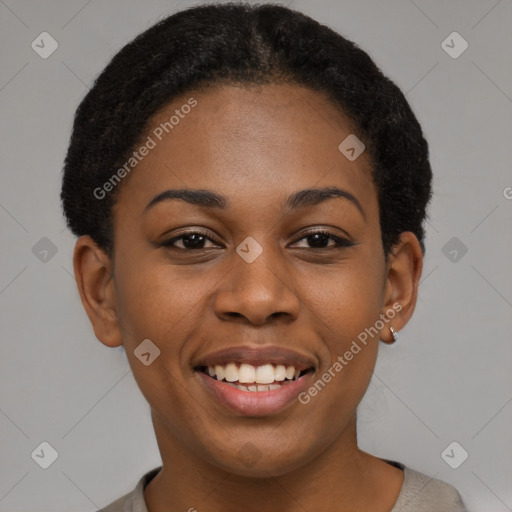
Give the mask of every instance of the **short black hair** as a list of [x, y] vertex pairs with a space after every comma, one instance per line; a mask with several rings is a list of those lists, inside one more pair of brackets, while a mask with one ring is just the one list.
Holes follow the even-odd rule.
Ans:
[[112, 211], [120, 186], [116, 187], [99, 200], [93, 192], [103, 186], [127, 159], [144, 132], [151, 117], [172, 100], [189, 91], [220, 84], [265, 84], [285, 82], [304, 86], [327, 94], [332, 103], [352, 121], [369, 154], [378, 197], [383, 248], [387, 256], [403, 231], [413, 231], [425, 251], [423, 224], [431, 194], [432, 173], [429, 161], [428, 146], [416, 117], [400, 89], [382, 73], [366, 52], [328, 27], [299, 12], [274, 4], [251, 4], [234, 2], [225, 4], [204, 4], [180, 11], [163, 19], [142, 33], [118, 52], [98, 77], [78, 108], [64, 165], [61, 198], [68, 226], [76, 236], [90, 235], [97, 244], [110, 255], [113, 248], [113, 224]]

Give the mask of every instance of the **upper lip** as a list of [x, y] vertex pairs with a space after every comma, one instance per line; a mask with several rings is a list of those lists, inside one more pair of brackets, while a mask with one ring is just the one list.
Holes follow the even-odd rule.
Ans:
[[245, 346], [238, 346], [220, 350], [199, 358], [193, 367], [224, 365], [230, 363], [243, 363], [258, 366], [266, 364], [293, 366], [297, 370], [303, 371], [317, 366], [313, 358], [301, 354], [286, 348], [277, 346], [261, 346], [257, 347]]

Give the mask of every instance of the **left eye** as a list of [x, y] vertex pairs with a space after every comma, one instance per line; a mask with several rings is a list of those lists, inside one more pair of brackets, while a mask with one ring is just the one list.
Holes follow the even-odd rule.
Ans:
[[[348, 247], [354, 244], [345, 238], [339, 237], [327, 231], [317, 231], [315, 232], [311, 232], [294, 243], [297, 243], [302, 241], [306, 241], [313, 247], [305, 247], [308, 248], [312, 248], [321, 249], [341, 247]], [[334, 241], [334, 244], [328, 245], [329, 240]]]

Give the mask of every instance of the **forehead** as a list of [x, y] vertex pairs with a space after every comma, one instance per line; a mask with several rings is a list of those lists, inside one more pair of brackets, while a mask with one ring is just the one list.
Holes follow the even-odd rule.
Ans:
[[129, 202], [132, 208], [142, 211], [153, 198], [167, 189], [212, 189], [230, 198], [229, 205], [260, 210], [274, 204], [299, 189], [329, 186], [336, 186], [347, 190], [369, 207], [376, 207], [376, 194], [371, 178], [369, 157], [364, 153], [352, 162], [339, 149], [339, 144], [356, 131], [349, 119], [342, 115], [324, 95], [300, 86], [283, 84], [256, 86], [221, 86], [186, 94], [163, 108], [151, 119], [141, 144], [151, 139], [153, 147], [139, 161], [120, 191], [118, 205]]

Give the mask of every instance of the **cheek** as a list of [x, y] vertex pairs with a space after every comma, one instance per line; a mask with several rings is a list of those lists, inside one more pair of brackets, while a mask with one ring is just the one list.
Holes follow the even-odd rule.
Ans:
[[351, 286], [350, 280], [341, 282], [324, 286], [317, 302], [317, 309], [314, 313], [319, 320], [318, 325], [322, 332], [328, 353], [324, 364], [317, 373], [311, 385], [299, 399], [305, 408], [309, 408], [310, 417], [315, 419], [317, 425], [322, 425], [324, 439], [329, 438], [334, 440], [354, 414], [369, 385], [377, 358], [379, 339], [374, 333], [368, 334], [367, 329], [374, 325], [379, 316], [380, 301], [375, 296], [375, 287], [363, 280], [358, 281], [359, 286], [355, 289]]
[[[178, 428], [185, 419], [191, 406], [190, 397], [186, 388], [186, 379], [188, 375], [184, 373], [182, 365], [182, 354], [186, 341], [197, 326], [199, 309], [203, 306], [210, 285], [196, 271], [195, 278], [186, 277], [171, 270], [169, 265], [148, 264], [130, 265], [125, 262], [116, 267], [117, 314], [122, 333], [123, 343], [132, 372], [140, 390], [153, 409], [161, 411], [163, 402], [169, 410], [178, 410], [183, 411], [173, 428]], [[139, 347], [143, 341], [149, 339], [158, 348], [159, 354], [151, 345], [145, 351], [150, 353], [150, 364], [144, 364], [144, 359], [138, 357], [142, 352]], [[158, 353], [157, 357], [153, 359], [153, 355]]]
[[160, 346], [179, 348], [180, 339], [186, 336], [187, 329], [197, 320], [197, 312], [201, 307], [207, 296], [209, 287], [205, 275], [196, 270], [194, 276], [178, 272], [168, 265], [152, 265], [148, 263], [136, 267], [125, 265], [120, 268], [116, 285], [118, 318], [124, 333], [122, 342], [130, 344], [135, 343], [140, 339], [151, 338]]
[[315, 317], [327, 328], [331, 328], [327, 333], [327, 339], [337, 339], [343, 344], [349, 340], [357, 337], [360, 332], [374, 324], [378, 318], [382, 307], [384, 281], [374, 262], [370, 263], [351, 261], [347, 262], [328, 273], [313, 275], [308, 275], [304, 282], [303, 299], [314, 318]]
[[[380, 265], [376, 262], [356, 261], [354, 260], [339, 268], [329, 277], [318, 278], [309, 280], [308, 293], [308, 307], [313, 321], [317, 323], [329, 354], [328, 360], [318, 373], [316, 382], [321, 381], [304, 397], [304, 401], [311, 399], [318, 414], [330, 413], [322, 408], [329, 404], [340, 403], [333, 415], [339, 415], [339, 421], [345, 421], [347, 413], [354, 410], [367, 389], [377, 359], [379, 337], [374, 327], [379, 318], [382, 306], [383, 274], [379, 272]], [[314, 399], [318, 395], [324, 395], [318, 400]]]

